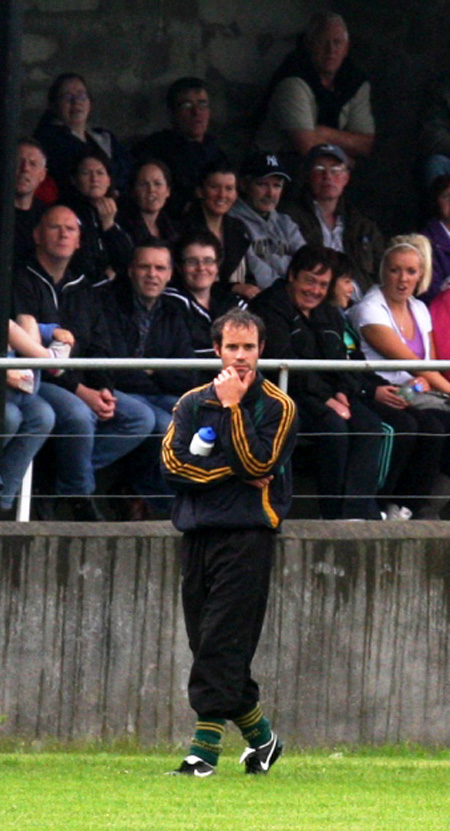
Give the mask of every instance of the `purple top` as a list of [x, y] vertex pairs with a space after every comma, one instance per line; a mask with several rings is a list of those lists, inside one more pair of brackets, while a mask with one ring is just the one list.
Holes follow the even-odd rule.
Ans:
[[414, 316], [413, 314], [414, 328], [414, 332], [412, 340], [405, 338], [405, 342], [418, 358], [423, 359], [425, 356], [425, 350], [422, 336]]
[[431, 284], [428, 290], [420, 296], [420, 299], [428, 305], [431, 301], [439, 292], [442, 284], [450, 275], [450, 236], [438, 218], [430, 219], [422, 232], [431, 241], [433, 256], [433, 271]]

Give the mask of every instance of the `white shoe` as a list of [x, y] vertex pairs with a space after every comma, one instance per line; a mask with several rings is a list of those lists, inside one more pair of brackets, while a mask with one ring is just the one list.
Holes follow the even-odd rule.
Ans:
[[412, 515], [412, 511], [405, 506], [401, 506], [401, 507], [394, 503], [390, 503], [387, 508], [387, 520], [403, 520], [403, 521], [411, 519]]

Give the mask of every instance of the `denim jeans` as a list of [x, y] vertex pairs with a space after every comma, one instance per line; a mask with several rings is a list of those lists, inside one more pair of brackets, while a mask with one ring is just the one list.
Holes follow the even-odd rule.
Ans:
[[161, 394], [147, 395], [138, 393], [128, 393], [135, 399], [143, 402], [154, 412], [155, 422], [154, 432], [163, 435], [166, 431], [170, 422], [172, 410], [178, 399], [177, 395]]
[[143, 442], [153, 430], [155, 418], [147, 406], [122, 392], [114, 390], [114, 394], [117, 399], [114, 417], [105, 421], [100, 420], [92, 410], [77, 395], [53, 383], [41, 383], [40, 394], [52, 406], [56, 417], [54, 442], [56, 459], [56, 493], [64, 495], [89, 495], [95, 491], [95, 470], [105, 467], [128, 453]]
[[12, 505], [28, 466], [54, 427], [55, 417], [51, 406], [35, 393], [29, 394], [16, 390], [8, 389], [6, 393], [6, 401], [4, 423], [4, 431], [5, 437], [0, 462], [0, 476], [3, 483], [0, 500], [0, 508], [9, 509]]

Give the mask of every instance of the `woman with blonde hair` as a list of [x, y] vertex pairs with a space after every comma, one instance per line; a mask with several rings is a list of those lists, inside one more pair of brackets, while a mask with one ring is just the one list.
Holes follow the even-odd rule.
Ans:
[[[426, 305], [415, 296], [427, 290], [432, 277], [432, 251], [428, 239], [419, 233], [392, 237], [380, 263], [380, 286], [372, 286], [363, 299], [349, 310], [348, 317], [361, 338], [361, 347], [367, 359], [417, 360], [435, 358], [435, 351], [431, 317]], [[419, 370], [378, 371], [380, 375], [396, 386], [414, 385], [424, 392], [431, 391], [450, 394], [450, 382], [439, 371]], [[419, 409], [413, 400], [410, 405], [418, 422], [420, 432], [428, 442], [443, 440], [443, 434], [450, 434], [450, 410], [439, 409], [431, 400], [425, 409]], [[445, 475], [433, 486], [432, 493], [436, 496], [450, 493], [450, 445], [448, 437], [444, 443], [441, 459], [441, 470]], [[427, 505], [415, 514], [421, 518], [438, 518], [437, 512]], [[443, 507], [436, 499], [434, 507]]]
[[[426, 305], [415, 296], [424, 292], [430, 284], [432, 272], [432, 252], [428, 239], [419, 233], [392, 237], [383, 256], [380, 267], [380, 286], [373, 286], [360, 302], [349, 311], [349, 318], [361, 336], [361, 345], [367, 359], [403, 359], [407, 360], [432, 359], [435, 355], [431, 318]], [[441, 373], [434, 371], [399, 371], [379, 372], [393, 384], [420, 383], [423, 391], [434, 390], [450, 394], [450, 383]]]

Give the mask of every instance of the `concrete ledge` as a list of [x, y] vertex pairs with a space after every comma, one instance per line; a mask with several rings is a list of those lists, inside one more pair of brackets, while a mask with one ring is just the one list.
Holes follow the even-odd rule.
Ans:
[[[450, 536], [447, 522], [328, 522], [287, 520], [280, 533], [266, 623], [255, 663], [265, 708], [283, 734], [295, 745], [330, 745], [339, 742], [394, 742], [407, 740], [441, 744], [450, 742]], [[190, 663], [180, 603], [179, 536], [168, 522], [91, 524], [65, 523], [2, 523], [0, 527], [0, 716], [5, 716], [0, 735], [71, 738], [134, 736], [146, 744], [181, 741], [188, 736], [193, 717], [185, 696]]]

